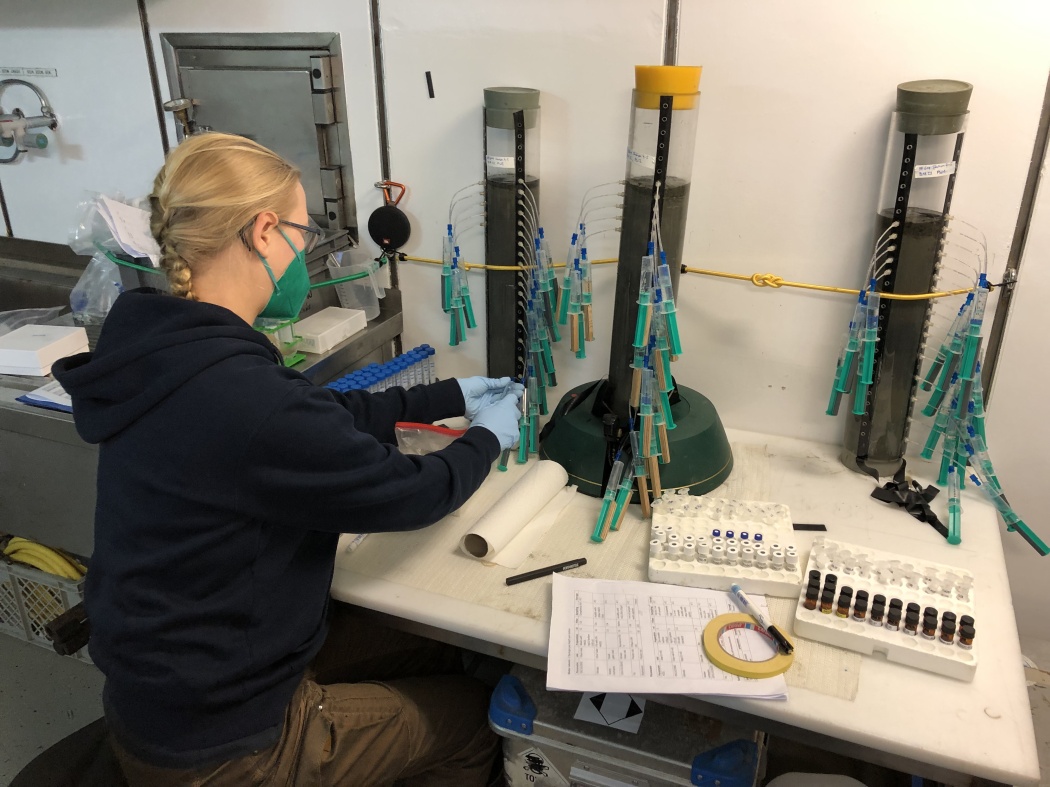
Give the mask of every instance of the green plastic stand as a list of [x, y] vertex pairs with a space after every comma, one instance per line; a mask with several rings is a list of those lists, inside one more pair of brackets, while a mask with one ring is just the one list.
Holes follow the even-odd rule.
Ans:
[[[731, 473], [733, 466], [732, 451], [718, 415], [712, 403], [697, 391], [679, 385], [680, 401], [671, 408], [676, 428], [668, 432], [671, 462], [659, 466], [663, 490], [686, 488], [694, 495], [702, 495], [718, 487]], [[539, 447], [539, 457], [556, 461], [566, 469], [570, 483], [578, 486], [581, 493], [600, 498], [604, 492], [602, 485], [606, 445], [601, 422], [590, 413], [600, 386], [588, 383], [571, 390], [559, 403], [551, 418], [553, 426]], [[581, 396], [585, 396], [579, 404], [566, 411]]]

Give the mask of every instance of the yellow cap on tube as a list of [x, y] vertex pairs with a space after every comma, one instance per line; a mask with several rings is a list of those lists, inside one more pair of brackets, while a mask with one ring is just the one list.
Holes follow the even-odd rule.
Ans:
[[659, 109], [659, 96], [671, 95], [673, 99], [673, 110], [693, 109], [698, 93], [702, 67], [698, 66], [640, 66], [635, 66], [635, 103], [637, 107], [645, 109]]

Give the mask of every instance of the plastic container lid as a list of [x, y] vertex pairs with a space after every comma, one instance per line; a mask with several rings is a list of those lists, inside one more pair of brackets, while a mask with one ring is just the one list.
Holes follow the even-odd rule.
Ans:
[[673, 96], [672, 110], [694, 109], [702, 70], [701, 66], [651, 66], [637, 65], [635, 69], [635, 106], [645, 109], [658, 109], [659, 97], [663, 95]]
[[535, 128], [539, 121], [540, 91], [532, 88], [514, 87], [493, 87], [483, 89], [486, 124], [493, 128], [514, 129], [514, 112], [523, 111], [525, 128]]
[[922, 135], [941, 135], [962, 132], [973, 87], [970, 83], [954, 80], [935, 79], [906, 82], [897, 86], [896, 110], [899, 114], [898, 131]]

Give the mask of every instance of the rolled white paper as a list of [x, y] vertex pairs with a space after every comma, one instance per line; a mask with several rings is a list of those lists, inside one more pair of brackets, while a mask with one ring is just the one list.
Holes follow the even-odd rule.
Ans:
[[470, 556], [488, 561], [512, 540], [565, 486], [569, 475], [559, 463], [548, 460], [540, 460], [519, 479], [503, 497], [491, 507], [463, 537], [460, 544], [461, 551]]

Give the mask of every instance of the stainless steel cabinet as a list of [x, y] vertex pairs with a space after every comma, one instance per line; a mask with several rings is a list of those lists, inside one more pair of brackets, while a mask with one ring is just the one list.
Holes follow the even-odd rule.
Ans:
[[[190, 99], [193, 103], [191, 113], [198, 128], [241, 134], [278, 152], [300, 168], [309, 212], [322, 227], [347, 230], [357, 239], [357, 222], [353, 194], [353, 177], [338, 38], [337, 34], [169, 34], [160, 36], [172, 99]], [[178, 128], [180, 141], [185, 130]]]

